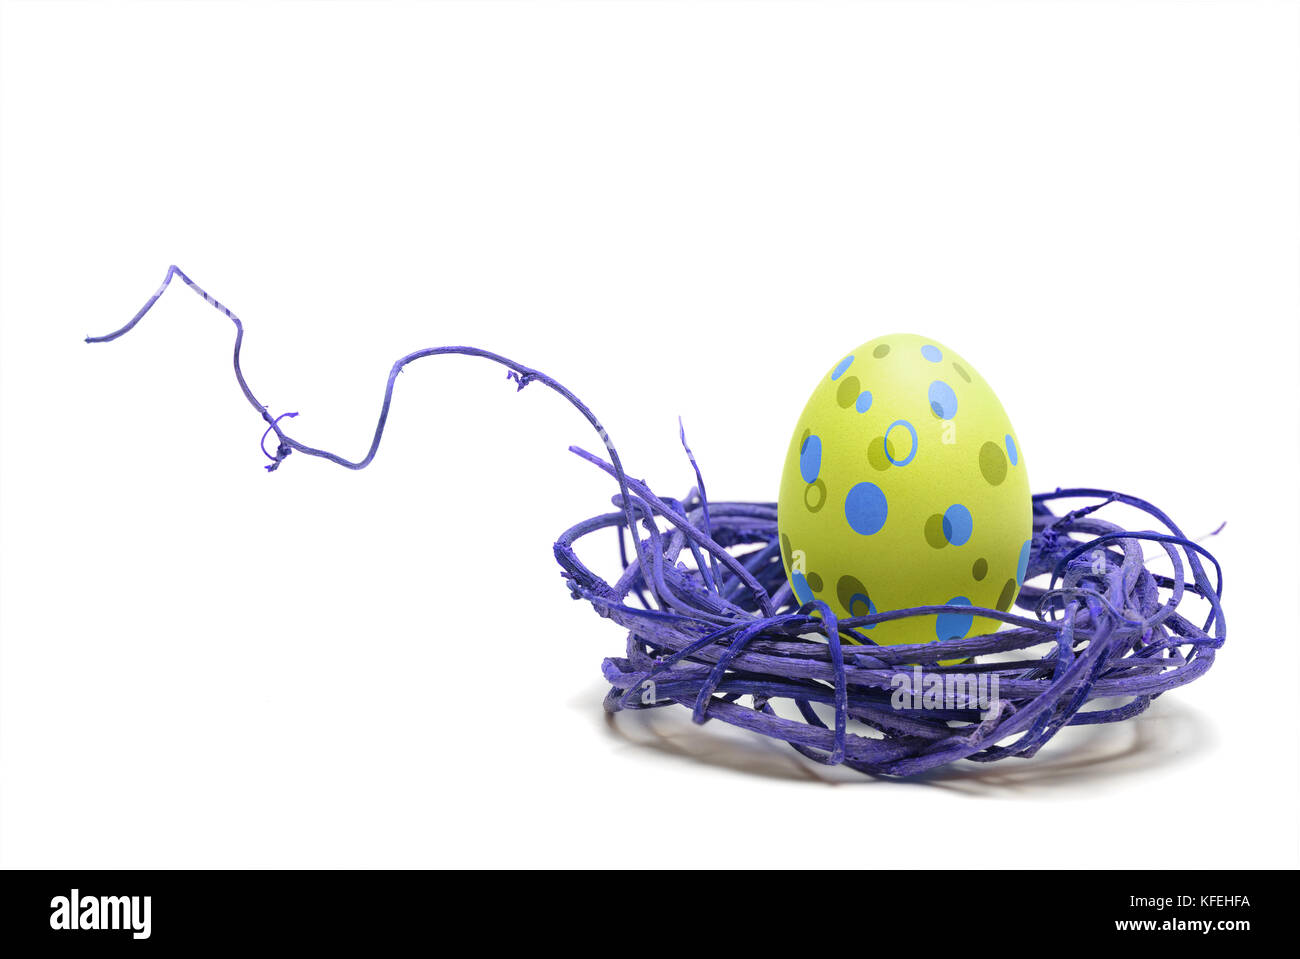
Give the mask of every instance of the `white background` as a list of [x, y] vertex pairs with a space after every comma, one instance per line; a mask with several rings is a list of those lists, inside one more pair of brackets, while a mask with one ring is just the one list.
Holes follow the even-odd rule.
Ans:
[[[102, 4], [4, 3], [2, 41], [3, 428], [0, 629], [0, 861], [9, 866], [827, 865], [832, 867], [1297, 864], [1297, 433], [1300, 20], [1294, 3]], [[632, 473], [677, 496], [692, 484], [675, 432], [681, 413], [714, 499], [774, 499], [789, 432], [817, 378], [852, 346], [887, 331], [920, 331], [964, 353], [996, 387], [1019, 433], [1035, 490], [1098, 484], [1154, 499], [1192, 535], [1229, 523], [1211, 546], [1225, 566], [1229, 640], [1211, 673], [1126, 725], [1064, 733], [1034, 760], [955, 768], [912, 782], [882, 781], [806, 763], [786, 747], [670, 710], [606, 719], [599, 661], [622, 652], [622, 632], [567, 596], [549, 546], [566, 526], [606, 507], [613, 484], [565, 450], [600, 443], [579, 416], [540, 386], [516, 395], [498, 367], [463, 359], [424, 360], [403, 375], [381, 455], [361, 474], [296, 455], [270, 476], [256, 447], [263, 424], [238, 393], [229, 365], [232, 326], [178, 283], [128, 338], [98, 347], [80, 341], [126, 322], [175, 262], [245, 319], [247, 377], [298, 438], [357, 458], [365, 451], [390, 362], [415, 347], [464, 342], [497, 349], [559, 377], [602, 416]]]

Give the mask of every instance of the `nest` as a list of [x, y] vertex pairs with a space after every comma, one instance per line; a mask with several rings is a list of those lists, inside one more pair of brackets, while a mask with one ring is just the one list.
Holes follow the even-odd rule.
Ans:
[[[467, 355], [503, 365], [518, 390], [539, 381], [578, 409], [604, 442], [609, 460], [572, 448], [616, 479], [615, 511], [583, 521], [566, 531], [553, 548], [572, 594], [627, 631], [625, 655], [604, 659], [608, 710], [687, 707], [697, 723], [719, 720], [787, 743], [810, 760], [888, 776], [910, 776], [961, 759], [984, 762], [1031, 757], [1065, 726], [1123, 721], [1144, 712], [1156, 697], [1205, 673], [1226, 637], [1220, 565], [1156, 507], [1135, 497], [1097, 489], [1061, 489], [1033, 497], [1033, 532], [1027, 575], [1013, 612], [952, 605], [918, 607], [841, 619], [823, 602], [797, 605], [781, 563], [775, 503], [708, 502], [695, 458], [681, 435], [698, 483], [682, 500], [661, 498], [626, 473], [607, 432], [589, 408], [565, 387], [539, 371], [476, 347], [448, 346], [420, 350], [399, 359], [390, 370], [375, 432], [367, 455], [355, 461], [300, 443], [280, 424], [298, 413], [274, 414], [256, 399], [240, 368], [244, 324], [174, 265], [157, 291], [124, 327], [86, 342], [113, 341], [138, 325], [176, 276], [235, 324], [233, 367], [241, 391], [266, 424], [262, 448], [273, 472], [295, 451], [356, 470], [371, 464], [380, 444], [398, 376], [409, 363], [435, 355]], [[1007, 624], [994, 633], [913, 645], [877, 646], [862, 630], [883, 621], [945, 613], [971, 615]], [[578, 560], [575, 543], [606, 528], [617, 532], [622, 570], [612, 584]], [[1121, 505], [1144, 512], [1164, 530], [1130, 530], [1101, 518], [1101, 510]], [[1201, 627], [1178, 610], [1191, 593], [1209, 607]], [[1148, 569], [1143, 544], [1170, 558], [1171, 574]], [[1083, 501], [1077, 508], [1057, 513], [1058, 501]], [[274, 454], [264, 444], [271, 433], [278, 439]], [[1202, 559], [1215, 567], [1213, 583]], [[1026, 582], [1046, 575], [1046, 586]]]
[[[642, 483], [627, 478], [627, 492], [613, 501], [620, 509], [572, 526], [554, 546], [572, 593], [627, 631], [626, 653], [603, 660], [603, 673], [612, 686], [604, 704], [608, 711], [685, 706], [697, 723], [718, 720], [788, 743], [808, 759], [874, 774], [906, 777], [961, 759], [985, 762], [1032, 756], [1065, 726], [1123, 721], [1143, 713], [1158, 695], [1202, 676], [1225, 639], [1221, 569], [1208, 551], [1186, 537], [1163, 512], [1141, 499], [1101, 489], [1062, 489], [1033, 497], [1033, 532], [1027, 579], [1046, 574], [1047, 586], [1024, 585], [1015, 604], [1024, 614], [963, 606], [924, 606], [840, 619], [821, 601], [798, 605], [781, 564], [776, 503], [708, 502], [697, 485], [683, 500], [661, 499]], [[877, 646], [862, 630], [883, 621], [942, 613], [972, 614], [1008, 624], [994, 633], [911, 645]], [[617, 531], [623, 570], [612, 585], [579, 561], [573, 546], [583, 538], [609, 527]], [[1153, 517], [1167, 532], [1126, 530], [1098, 515], [1112, 503], [1133, 507]], [[1209, 615], [1200, 627], [1178, 610], [1189, 593], [1208, 601]], [[1172, 561], [1172, 576], [1148, 570], [1142, 546], [1152, 544]], [[1085, 500], [1088, 504], [1060, 514], [1051, 508], [1057, 500]], [[575, 447], [573, 451], [617, 476], [612, 465]], [[630, 514], [636, 517], [634, 550], [628, 551]], [[1216, 570], [1212, 583], [1202, 558]]]

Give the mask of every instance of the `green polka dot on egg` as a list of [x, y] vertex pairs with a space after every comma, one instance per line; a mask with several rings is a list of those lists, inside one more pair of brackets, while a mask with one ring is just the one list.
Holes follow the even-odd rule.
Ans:
[[[841, 576], [837, 584], [837, 598], [840, 606], [850, 616], [863, 616], [873, 614], [876, 609], [870, 598], [866, 586], [856, 577], [849, 575]], [[875, 627], [867, 625], [867, 630]]]
[[933, 549], [942, 549], [948, 545], [949, 541], [944, 531], [944, 516], [939, 513], [933, 513], [926, 521], [924, 534], [927, 542]]
[[1003, 586], [995, 605], [995, 608], [1002, 611], [1009, 611], [1013, 603], [1018, 591], [1017, 584], [1015, 579], [1008, 579]]
[[818, 513], [826, 503], [827, 491], [825, 483], [819, 479], [809, 484], [804, 491], [804, 504], [810, 513]]
[[979, 456], [979, 464], [980, 472], [986, 482], [993, 486], [1000, 485], [1006, 477], [1007, 471], [1007, 460], [1005, 455], [996, 443], [986, 441], [980, 449]]
[[[777, 504], [782, 560], [800, 603], [814, 595], [844, 618], [913, 606], [940, 605], [1011, 609], [1027, 572], [1032, 515], [1024, 452], [997, 397], [967, 359], [939, 341], [911, 334], [889, 334], [863, 344], [832, 362], [793, 427]], [[924, 643], [993, 631], [1000, 623], [970, 614], [957, 612], [881, 623], [872, 628], [871, 640], [886, 643]], [[815, 558], [816, 589], [806, 568], [795, 572], [790, 546]]]
[[837, 402], [843, 409], [853, 406], [861, 393], [860, 381], [855, 376], [848, 376], [841, 380], [837, 392]]

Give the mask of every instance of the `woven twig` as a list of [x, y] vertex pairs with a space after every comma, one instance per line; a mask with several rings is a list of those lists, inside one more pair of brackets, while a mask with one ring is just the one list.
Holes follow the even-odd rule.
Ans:
[[[982, 762], [1032, 756], [1064, 726], [1124, 721], [1143, 712], [1158, 695], [1203, 675], [1226, 638], [1219, 563], [1154, 506], [1133, 496], [1098, 489], [1062, 489], [1034, 496], [1034, 526], [1027, 578], [1047, 576], [1047, 586], [1024, 585], [1016, 602], [1024, 614], [952, 605], [918, 607], [840, 619], [821, 601], [797, 607], [782, 567], [774, 503], [709, 502], [695, 457], [680, 434], [698, 482], [681, 500], [662, 498], [626, 473], [605, 429], [573, 393], [541, 372], [477, 347], [447, 346], [416, 351], [400, 359], [390, 371], [374, 436], [367, 454], [357, 462], [299, 443], [280, 424], [297, 413], [274, 415], [254, 397], [239, 366], [244, 329], [239, 318], [172, 265], [161, 287], [125, 327], [86, 342], [109, 342], [134, 328], [176, 276], [235, 323], [234, 371], [244, 394], [278, 442], [266, 468], [273, 471], [293, 452], [320, 457], [353, 470], [367, 467], [378, 451], [398, 374], [418, 358], [451, 354], [475, 356], [504, 365], [518, 389], [537, 381], [560, 394], [582, 413], [604, 442], [608, 460], [572, 446], [573, 452], [610, 474], [619, 485], [614, 511], [577, 523], [553, 547], [572, 594], [627, 631], [625, 655], [604, 660], [608, 711], [685, 705], [698, 723], [716, 719], [786, 742], [809, 759], [889, 776], [909, 776], [963, 758]], [[951, 612], [1001, 621], [1009, 626], [994, 633], [916, 645], [878, 646], [862, 630], [882, 621]], [[579, 540], [605, 528], [616, 530], [622, 569], [611, 584], [578, 559], [574, 547]], [[1101, 519], [1101, 512], [1117, 503], [1149, 514], [1160, 530], [1131, 531]], [[901, 706], [894, 695], [903, 675], [918, 689], [940, 684], [951, 693], [938, 708], [917, 701]], [[1172, 577], [1148, 570], [1141, 550], [1150, 541], [1171, 560]], [[1208, 616], [1200, 627], [1177, 610], [1190, 593], [1208, 603]], [[981, 678], [998, 696], [978, 701], [968, 679]], [[1051, 507], [1064, 500], [1084, 500], [1084, 505], [1060, 514]], [[1203, 559], [1216, 570], [1212, 582]]]

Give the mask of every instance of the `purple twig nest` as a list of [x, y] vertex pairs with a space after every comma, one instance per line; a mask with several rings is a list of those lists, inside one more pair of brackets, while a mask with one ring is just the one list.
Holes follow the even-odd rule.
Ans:
[[[685, 705], [698, 723], [717, 719], [786, 742], [809, 759], [877, 774], [906, 777], [962, 758], [983, 762], [1033, 755], [1064, 726], [1116, 722], [1139, 715], [1160, 693], [1192, 681], [1208, 669], [1225, 637], [1218, 563], [1156, 508], [1136, 498], [1101, 490], [1075, 489], [1034, 496], [1034, 527], [1028, 575], [1049, 574], [1047, 587], [1024, 586], [1017, 601], [1021, 614], [981, 608], [972, 612], [1010, 625], [991, 634], [912, 645], [875, 646], [862, 629], [894, 618], [971, 611], [969, 607], [927, 606], [840, 619], [821, 601], [797, 606], [780, 560], [775, 503], [714, 502], [707, 504], [696, 487], [682, 501], [661, 499], [639, 482], [628, 481], [639, 526], [637, 549], [629, 556], [626, 515], [620, 510], [587, 520], [567, 530], [554, 547], [573, 594], [627, 630], [626, 653], [604, 660], [608, 711]], [[606, 527], [617, 530], [624, 568], [612, 585], [583, 564], [573, 551], [576, 541]], [[1114, 502], [1144, 510], [1168, 530], [1129, 532], [1097, 515]], [[1172, 577], [1147, 570], [1141, 547], [1151, 541], [1172, 560]], [[1208, 600], [1208, 618], [1199, 626], [1177, 610], [1190, 593]], [[1091, 500], [1090, 504], [1058, 515], [1049, 505], [1061, 499]], [[1216, 569], [1212, 583], [1201, 557]]]
[[[272, 472], [294, 451], [360, 470], [373, 460], [383, 433], [397, 376], [407, 364], [423, 357], [452, 354], [475, 356], [504, 365], [518, 389], [538, 381], [561, 395], [583, 414], [605, 444], [608, 460], [574, 447], [573, 451], [612, 475], [619, 487], [614, 510], [571, 526], [553, 546], [571, 593], [626, 630], [625, 655], [604, 659], [607, 711], [685, 706], [696, 722], [721, 721], [785, 742], [810, 759], [874, 774], [907, 777], [963, 758], [980, 762], [1031, 757], [1064, 726], [1116, 722], [1139, 715], [1159, 695], [1203, 675], [1226, 638], [1220, 565], [1155, 506], [1131, 496], [1098, 489], [1062, 489], [1033, 496], [1033, 533], [1027, 578], [1046, 576], [1045, 586], [1023, 585], [1014, 612], [958, 606], [926, 606], [840, 619], [821, 601], [797, 605], [781, 563], [775, 503], [709, 502], [690, 447], [686, 448], [698, 482], [683, 499], [663, 498], [627, 475], [604, 427], [574, 394], [541, 372], [479, 348], [452, 346], [420, 350], [401, 359], [391, 368], [376, 429], [368, 454], [356, 462], [301, 443], [287, 434], [280, 422], [296, 413], [273, 415], [252, 393], [239, 366], [244, 326], [235, 315], [172, 265], [161, 287], [124, 328], [86, 342], [110, 341], [133, 329], [176, 276], [236, 324], [233, 364], [240, 388], [267, 425], [262, 445]], [[951, 612], [1002, 621], [1009, 627], [984, 635], [912, 645], [877, 646], [862, 630], [882, 621]], [[611, 583], [578, 560], [576, 542], [606, 528], [616, 533], [622, 567]], [[1112, 504], [1130, 507], [1149, 515], [1159, 530], [1128, 530], [1100, 517]], [[1142, 552], [1146, 543], [1171, 560], [1168, 574], [1150, 570]], [[1178, 609], [1190, 594], [1205, 604], [1201, 626]], [[1081, 501], [1072, 511], [1055, 511], [1056, 501]], [[273, 454], [264, 445], [271, 433], [279, 440]]]

